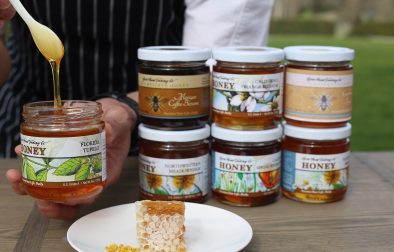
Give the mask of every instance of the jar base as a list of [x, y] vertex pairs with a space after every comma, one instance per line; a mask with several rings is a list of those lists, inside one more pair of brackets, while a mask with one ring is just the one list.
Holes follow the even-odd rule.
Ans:
[[37, 199], [51, 201], [57, 203], [65, 203], [72, 204], [81, 200], [99, 195], [103, 190], [103, 183], [83, 186], [64, 188], [42, 188], [31, 186], [24, 183], [25, 192], [32, 197]]
[[245, 115], [243, 116], [229, 115], [213, 110], [213, 121], [219, 126], [225, 128], [233, 129], [238, 130], [260, 130], [271, 129], [277, 127], [278, 122], [276, 119], [278, 118], [276, 114], [274, 114], [267, 116], [263, 116], [249, 117]]
[[161, 130], [189, 130], [201, 128], [204, 128], [205, 126], [208, 122], [208, 116], [204, 116], [191, 119], [172, 119], [160, 118], [160, 119], [148, 117], [141, 115], [140, 118], [142, 123], [146, 126], [150, 128]]
[[287, 123], [294, 126], [310, 128], [333, 128], [342, 127], [346, 125], [348, 121], [336, 122], [315, 122], [301, 121], [288, 118], [285, 115], [284, 118], [286, 122]]
[[282, 193], [286, 198], [297, 201], [305, 203], [311, 203], [315, 204], [328, 203], [339, 201], [343, 199], [345, 197], [346, 189], [340, 190], [336, 190], [332, 193], [330, 194], [324, 193], [326, 194], [320, 193], [313, 193], [294, 192], [290, 192], [284, 189], [282, 189]]
[[280, 194], [278, 189], [271, 194], [270, 194], [263, 196], [244, 196], [225, 194], [219, 192], [213, 191], [212, 190], [212, 194], [216, 200], [220, 202], [228, 205], [244, 207], [250, 207], [267, 205], [273, 203], [278, 199]]

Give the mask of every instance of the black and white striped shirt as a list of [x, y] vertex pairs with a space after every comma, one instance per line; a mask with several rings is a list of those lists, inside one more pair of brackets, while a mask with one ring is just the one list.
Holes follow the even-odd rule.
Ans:
[[[129, 92], [137, 89], [137, 75], [136, 52], [139, 47], [151, 45], [177, 45], [182, 43], [182, 31], [185, 7], [182, 0], [31, 0], [22, 1], [26, 8], [36, 20], [50, 27], [60, 38], [63, 42], [65, 47], [65, 54], [60, 71], [62, 99], [86, 99], [100, 93], [111, 91]], [[15, 155], [13, 149], [19, 142], [19, 126], [21, 119], [22, 104], [32, 101], [53, 100], [53, 88], [49, 64], [37, 50], [27, 27], [18, 16], [13, 19], [13, 36], [6, 42], [12, 61], [12, 69], [8, 80], [0, 89], [0, 157], [10, 157]]]

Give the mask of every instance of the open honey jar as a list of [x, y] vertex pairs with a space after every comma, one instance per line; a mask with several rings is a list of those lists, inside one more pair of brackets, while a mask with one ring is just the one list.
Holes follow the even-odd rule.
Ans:
[[54, 107], [53, 101], [28, 103], [23, 108], [23, 121], [20, 127], [22, 151], [22, 179], [27, 193], [35, 198], [59, 202], [67, 202], [77, 199], [96, 195], [102, 191], [106, 178], [106, 156], [104, 122], [101, 121], [102, 111], [100, 103], [89, 101], [62, 101], [60, 108]]

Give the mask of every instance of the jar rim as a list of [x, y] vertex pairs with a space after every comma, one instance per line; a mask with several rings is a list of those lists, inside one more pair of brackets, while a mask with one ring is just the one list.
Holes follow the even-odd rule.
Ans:
[[266, 142], [281, 139], [283, 131], [281, 125], [279, 125], [275, 128], [271, 129], [261, 130], [246, 131], [223, 128], [214, 123], [213, 123], [211, 127], [211, 133], [213, 137], [222, 140], [236, 142], [247, 142], [251, 143]]
[[147, 47], [143, 47], [138, 49], [138, 59], [142, 60], [153, 61], [161, 61], [170, 62], [177, 61], [175, 62], [196, 61], [205, 61], [211, 58], [211, 50], [208, 48], [193, 47], [183, 46], [149, 46]]
[[[95, 101], [79, 100], [62, 100], [61, 103], [62, 105], [61, 109], [64, 110], [71, 110], [77, 108], [81, 108], [101, 110], [101, 104]], [[32, 102], [24, 104], [23, 108], [24, 110], [33, 112], [45, 110], [46, 111], [55, 111], [59, 109], [54, 106], [54, 101], [35, 101], [37, 102]]]
[[206, 124], [204, 128], [195, 129], [191, 130], [161, 130], [150, 128], [145, 125], [141, 123], [139, 126], [139, 137], [148, 140], [162, 142], [186, 142], [197, 141], [207, 139], [210, 135], [210, 127]]
[[229, 47], [224, 47], [213, 49], [212, 54], [214, 60], [233, 62], [254, 63], [273, 63], [282, 61], [284, 57], [284, 52], [282, 49], [270, 47], [248, 46], [233, 46]]
[[62, 107], [57, 109], [54, 105], [54, 101], [40, 101], [28, 103], [23, 105], [23, 110], [22, 114], [25, 119], [30, 119], [37, 120], [41, 119], [46, 120], [50, 118], [54, 120], [51, 121], [57, 121], [54, 119], [58, 119], [62, 121], [66, 121], [71, 123], [73, 119], [77, 120], [90, 119], [94, 117], [98, 117], [101, 118], [102, 110], [101, 104], [95, 101], [77, 100], [61, 100]]
[[348, 123], [344, 126], [335, 128], [314, 128], [300, 127], [284, 123], [284, 135], [300, 139], [311, 140], [334, 140], [345, 139], [351, 136], [351, 132], [351, 125], [352, 124]]
[[293, 46], [285, 47], [284, 50], [285, 54], [285, 58], [288, 60], [302, 61], [309, 62], [345, 62], [350, 61], [354, 59], [355, 53], [354, 49], [342, 47], [324, 46], [307, 45], [303, 46]]

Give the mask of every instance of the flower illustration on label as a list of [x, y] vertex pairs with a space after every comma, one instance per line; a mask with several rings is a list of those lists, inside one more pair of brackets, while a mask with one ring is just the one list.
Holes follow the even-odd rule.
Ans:
[[[214, 108], [225, 108], [227, 107], [227, 111], [238, 112], [270, 112], [275, 111], [279, 109], [279, 105], [280, 97], [279, 90], [270, 91], [248, 92], [241, 92], [229, 91], [215, 90], [216, 94], [214, 102]], [[225, 104], [218, 104], [218, 102], [222, 103], [226, 103], [227, 106], [223, 106]], [[220, 99], [219, 95], [226, 98], [224, 99]]]
[[189, 175], [185, 176], [177, 176], [173, 177], [173, 185], [179, 190], [189, 189], [193, 187], [195, 182], [195, 176], [193, 175]]
[[273, 188], [279, 184], [280, 178], [280, 174], [279, 170], [275, 170], [273, 171], [267, 172], [263, 172], [259, 173], [259, 176], [262, 181], [267, 189], [269, 189]]
[[153, 189], [157, 189], [161, 187], [163, 182], [162, 177], [154, 174], [147, 174], [146, 177], [146, 181], [149, 187]]
[[332, 171], [324, 172], [324, 181], [328, 184], [330, 185], [338, 183], [340, 179], [341, 175], [340, 171], [338, 170], [334, 170], [336, 171]]
[[174, 109], [176, 109], [179, 107], [183, 107], [198, 106], [199, 104], [199, 102], [197, 100], [197, 96], [189, 96], [185, 93], [179, 93], [171, 99], [169, 100], [168, 105]]

